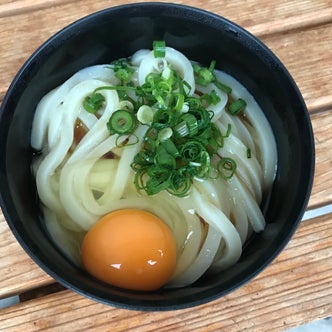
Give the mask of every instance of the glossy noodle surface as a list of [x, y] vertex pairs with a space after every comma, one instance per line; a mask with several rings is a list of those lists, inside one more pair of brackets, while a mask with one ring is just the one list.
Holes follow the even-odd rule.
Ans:
[[[181, 287], [193, 283], [205, 273], [223, 271], [240, 260], [243, 245], [253, 232], [260, 232], [266, 227], [261, 205], [271, 188], [275, 174], [277, 160], [276, 145], [270, 126], [263, 113], [251, 94], [236, 80], [225, 73], [210, 67], [201, 67], [173, 48], [165, 47], [158, 55], [155, 50], [139, 50], [129, 58], [116, 63], [97, 65], [82, 69], [61, 85], [48, 93], [39, 103], [34, 117], [31, 144], [38, 153], [32, 166], [45, 218], [46, 227], [57, 246], [77, 265], [82, 265], [81, 250], [83, 239], [89, 231], [100, 219], [114, 211], [142, 210], [151, 213], [164, 223], [173, 235], [176, 248], [176, 261], [163, 284], [168, 287]], [[147, 187], [154, 179], [144, 167], [133, 163], [135, 156], [141, 156], [146, 147], [155, 114], [162, 109], [172, 108], [172, 112], [191, 120], [191, 105], [199, 99], [208, 114], [209, 125], [222, 139], [213, 152], [201, 153], [206, 160], [204, 176], [201, 162], [191, 160], [185, 165], [199, 168], [200, 174], [196, 173], [179, 188], [186, 187], [181, 194], [174, 193], [174, 182], [168, 186], [157, 190]], [[159, 86], [164, 86], [174, 75], [183, 82], [171, 90], [172, 101], [168, 104], [163, 103], [170, 98], [152, 89], [151, 93], [157, 99], [147, 101], [147, 97], [139, 95], [140, 89], [157, 78]], [[170, 167], [174, 167], [173, 172], [186, 162], [178, 156], [188, 139], [199, 141], [205, 150], [204, 142], [193, 136], [200, 131], [193, 126], [193, 132], [184, 133], [176, 147], [174, 166], [165, 165], [168, 173]], [[130, 132], [126, 132], [127, 120], [120, 118], [116, 123], [124, 133], [113, 132], [109, 120], [118, 110], [124, 110], [126, 115], [133, 116], [134, 124]], [[157, 150], [166, 141], [180, 134], [170, 125], [163, 123], [167, 129], [156, 133], [155, 145]], [[231, 105], [240, 100], [244, 101], [244, 109], [236, 115], [230, 112]], [[227, 177], [221, 175], [217, 167], [223, 159], [226, 172], [232, 164], [236, 166]], [[151, 167], [162, 164], [160, 153], [150, 163]], [[100, 251], [101, 261], [104, 252], [118, 249], [106, 247]], [[131, 245], [119, 248], [130, 255]], [[123, 227], [120, 237], [127, 238]], [[87, 109], [87, 100], [94, 110]], [[144, 224], [141, 242], [144, 244]], [[119, 72], [119, 62], [124, 70]], [[200, 81], [206, 76], [208, 81]], [[131, 218], [127, 212], [126, 218]]]

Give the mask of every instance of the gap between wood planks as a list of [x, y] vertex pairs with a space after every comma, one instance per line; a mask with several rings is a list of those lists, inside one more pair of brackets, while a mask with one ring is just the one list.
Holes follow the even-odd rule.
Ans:
[[322, 206], [313, 208], [314, 209], [307, 210], [304, 214], [303, 219], [302, 217], [302, 222], [306, 220], [312, 219], [321, 216], [326, 215], [332, 213], [332, 203]]

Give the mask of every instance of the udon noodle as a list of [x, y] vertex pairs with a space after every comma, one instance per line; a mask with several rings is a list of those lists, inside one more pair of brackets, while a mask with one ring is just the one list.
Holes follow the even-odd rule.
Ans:
[[[243, 246], [253, 232], [260, 232], [266, 227], [261, 205], [271, 188], [274, 179], [276, 164], [276, 145], [271, 128], [263, 112], [250, 93], [235, 79], [224, 72], [213, 70], [216, 79], [232, 89], [229, 94], [220, 89], [212, 82], [205, 87], [196, 83], [193, 63], [177, 50], [167, 47], [164, 58], [156, 58], [151, 50], [139, 50], [129, 60], [133, 71], [132, 81], [136, 87], [143, 85], [147, 76], [152, 72], [161, 72], [169, 65], [183, 78], [188, 96], [198, 96], [215, 91], [218, 96], [218, 102], [208, 107], [213, 113], [212, 121], [223, 134], [230, 128], [229, 134], [211, 160], [212, 167], [221, 156], [235, 160], [236, 170], [228, 180], [217, 176], [210, 176], [204, 179], [194, 178], [187, 194], [179, 197], [164, 190], [149, 196], [135, 187], [135, 173], [131, 166], [134, 157], [142, 147], [142, 140], [149, 126], [140, 123], [131, 135], [110, 135], [107, 124], [112, 114], [118, 109], [131, 107], [127, 100], [123, 100], [116, 89], [102, 89], [107, 86], [117, 86], [121, 83], [111, 65], [94, 65], [81, 70], [43, 97], [37, 108], [33, 122], [31, 145], [38, 152], [32, 164], [47, 229], [58, 246], [76, 265], [81, 265], [80, 250], [82, 240], [86, 232], [106, 213], [123, 208], [135, 208], [147, 210], [161, 218], [171, 229], [175, 237], [177, 246], [177, 262], [175, 271], [167, 286], [180, 287], [193, 283], [207, 271], [216, 272], [227, 269], [239, 260]], [[84, 100], [98, 88], [103, 98], [103, 106], [95, 113], [88, 113], [83, 106]], [[246, 102], [245, 111], [236, 117], [227, 111], [230, 102], [239, 98]], [[130, 100], [138, 99], [134, 93], [129, 91]]]

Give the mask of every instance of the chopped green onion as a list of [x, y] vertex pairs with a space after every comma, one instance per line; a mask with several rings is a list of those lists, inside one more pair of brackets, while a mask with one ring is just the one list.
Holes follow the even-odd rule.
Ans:
[[213, 61], [210, 65], [210, 67], [209, 68], [203, 67], [197, 64], [193, 64], [193, 69], [196, 74], [195, 80], [197, 85], [207, 86], [212, 82], [215, 80], [213, 72], [215, 64], [215, 61]]
[[222, 136], [225, 138], [229, 137], [229, 136], [231, 132], [231, 124], [228, 124], [227, 127], [226, 133]]
[[178, 94], [174, 94], [172, 99], [172, 103], [175, 105], [173, 106], [175, 111], [181, 111], [183, 106], [185, 97], [184, 96], [183, 94], [177, 93]]
[[98, 91], [104, 90], [108, 90], [123, 91], [136, 91], [136, 88], [126, 85], [127, 86], [117, 85], [115, 86], [102, 86], [95, 89], [94, 92], [95, 94]]
[[195, 110], [203, 108], [202, 107], [202, 103], [200, 99], [193, 97], [188, 97], [187, 100], [188, 105], [191, 110]]
[[94, 93], [90, 96], [87, 96], [83, 102], [83, 106], [86, 111], [90, 113], [94, 113], [98, 111], [102, 106], [105, 101], [105, 97], [102, 94], [98, 93]]
[[239, 98], [237, 100], [232, 103], [229, 107], [229, 111], [232, 115], [236, 115], [242, 112], [245, 108], [247, 104], [246, 103], [243, 99]]
[[154, 41], [153, 43], [153, 47], [154, 57], [157, 58], [161, 58], [165, 57], [166, 49], [166, 45], [165, 41]]
[[198, 160], [200, 155], [202, 151], [205, 151], [205, 148], [199, 141], [191, 140], [183, 144], [180, 149], [180, 153], [184, 160], [190, 161], [194, 161], [194, 162]]
[[216, 92], [215, 90], [212, 90], [210, 94], [211, 99], [211, 103], [212, 105], [216, 105], [221, 100], [219, 96]]
[[130, 137], [128, 137], [124, 140], [123, 141], [123, 136], [119, 134], [115, 141], [115, 146], [119, 148], [126, 146], [131, 146], [137, 144], [139, 141], [139, 139], [135, 133], [131, 133]]
[[137, 116], [137, 120], [143, 124], [147, 124], [152, 122], [154, 114], [154, 112], [152, 108], [150, 106], [146, 105], [143, 105], [139, 107], [139, 108], [136, 115]]
[[175, 136], [179, 138], [188, 136], [189, 134], [189, 129], [186, 122], [184, 121], [180, 122], [182, 123], [177, 124], [174, 128], [174, 130]]
[[185, 87], [186, 87], [188, 92], [189, 91], [191, 90], [191, 86], [190, 85], [187, 81], [183, 80], [182, 82], [183, 83], [179, 85], [179, 89], [180, 93], [181, 93], [187, 96], [187, 95]]
[[218, 147], [223, 147], [224, 143], [224, 137], [218, 127], [213, 123], [212, 123], [210, 127], [210, 129], [211, 135], [210, 133], [211, 138], [215, 141]]
[[203, 68], [199, 71], [199, 75], [196, 79], [196, 83], [200, 85], [205, 86], [209, 85], [213, 80], [213, 75], [207, 68]]
[[186, 125], [188, 129], [188, 133], [189, 137], [191, 137], [195, 136], [198, 132], [198, 122], [196, 118], [193, 114], [189, 113], [185, 113], [182, 117], [182, 121], [185, 122]]
[[184, 113], [181, 118], [181, 122], [180, 122], [174, 127], [174, 131], [177, 137], [187, 137], [187, 136], [191, 137], [195, 136], [198, 132], [198, 122], [195, 116], [195, 115], [192, 114], [188, 112], [189, 113]]
[[171, 184], [171, 177], [173, 170], [169, 170], [155, 166], [151, 166], [148, 170], [147, 172], [149, 176], [149, 179], [147, 180], [145, 185], [143, 185], [144, 190], [146, 191], [148, 195], [153, 195], [161, 191], [169, 188]]
[[208, 178], [210, 171], [211, 166], [210, 157], [209, 153], [206, 151], [202, 151], [199, 157], [199, 166], [196, 172], [195, 176], [201, 178], [201, 179]]
[[158, 133], [158, 139], [159, 141], [163, 141], [167, 140], [173, 135], [173, 131], [172, 128], [168, 127], [164, 127], [166, 128], [162, 128]]
[[121, 68], [123, 69], [119, 69], [116, 73], [116, 77], [120, 79], [122, 81], [126, 81], [124, 82], [130, 81], [131, 77], [132, 77], [133, 71], [127, 69]]
[[168, 139], [161, 141], [161, 143], [165, 149], [170, 155], [174, 157], [178, 157], [180, 154], [176, 146], [171, 139]]
[[209, 71], [212, 72], [213, 72], [214, 68], [215, 70], [216, 60], [212, 60], [209, 67]]
[[143, 150], [139, 152], [134, 156], [133, 162], [131, 166], [135, 171], [137, 171], [141, 169], [145, 166], [150, 164], [153, 163], [153, 158], [147, 151]]
[[220, 101], [220, 97], [218, 95], [215, 90], [213, 90], [209, 93], [203, 94], [200, 98], [204, 103], [205, 101], [205, 107], [212, 105], [210, 104], [215, 105]]
[[121, 100], [118, 105], [119, 109], [130, 111], [132, 112], [134, 110], [134, 106], [132, 102], [128, 100]]
[[168, 169], [175, 169], [176, 165], [176, 163], [175, 159], [165, 148], [163, 144], [159, 144], [156, 151], [155, 161], [154, 159], [155, 164], [159, 166], [160, 167]]
[[146, 152], [150, 154], [153, 154], [155, 150], [158, 143], [158, 131], [156, 128], [152, 127], [150, 127], [147, 131], [143, 139], [144, 144], [143, 147]]
[[153, 91], [153, 93], [165, 96], [165, 97], [170, 94], [172, 93], [172, 87], [170, 83], [166, 81], [159, 81], [155, 88], [156, 90]]
[[183, 113], [187, 113], [189, 110], [189, 104], [186, 102], [184, 102], [182, 106], [181, 111]]
[[129, 62], [127, 58], [122, 58], [115, 60], [111, 62], [111, 66], [112, 65], [115, 72], [120, 69], [125, 68], [127, 68], [129, 66]]
[[[114, 86], [102, 86], [96, 89], [83, 103], [84, 108], [93, 113], [99, 110], [105, 101], [104, 96], [97, 91], [106, 90], [115, 90], [119, 97], [119, 110], [112, 114], [107, 124], [108, 129], [111, 135], [117, 134], [116, 146], [120, 147], [138, 143], [139, 138], [134, 133], [138, 122], [147, 126], [147, 130], [142, 140], [140, 149], [134, 157], [130, 167], [135, 173], [134, 182], [137, 190], [143, 190], [149, 195], [153, 195], [163, 190], [180, 197], [187, 195], [195, 179], [203, 179], [220, 177], [227, 180], [234, 174], [236, 167], [235, 161], [230, 158], [222, 158], [219, 154], [226, 138], [230, 136], [231, 128], [229, 123], [225, 135], [221, 132], [219, 128], [212, 120], [214, 113], [207, 108], [211, 105], [216, 105], [220, 100], [221, 90], [229, 94], [233, 91], [230, 87], [218, 81], [214, 73], [216, 61], [212, 60], [208, 68], [193, 63], [195, 80], [197, 84], [207, 86], [212, 83], [214, 84], [208, 93], [194, 94], [193, 87], [164, 59], [166, 55], [166, 45], [164, 41], [154, 41], [153, 46], [154, 57], [163, 65], [160, 71], [150, 73], [145, 79], [144, 84], [140, 85], [133, 79], [134, 69], [129, 58], [113, 61], [110, 66], [120, 83]], [[238, 99], [228, 107], [229, 112], [238, 114], [245, 105]], [[216, 167], [212, 166], [211, 161], [212, 157], [221, 159]], [[251, 152], [247, 148], [247, 157]]]
[[202, 108], [195, 109], [190, 111], [190, 113], [194, 115], [197, 121], [198, 130], [201, 131], [199, 130], [205, 129], [209, 127], [211, 123], [211, 119], [213, 115], [213, 113], [211, 117], [210, 114], [208, 111], [201, 107]]
[[177, 122], [177, 120], [179, 115], [177, 113], [166, 110], [160, 109], [154, 114], [153, 121], [153, 126], [157, 128], [161, 128], [170, 127], [174, 126]]
[[185, 171], [180, 170], [176, 172], [172, 172], [171, 177], [170, 185], [166, 190], [171, 194], [179, 197], [183, 197], [187, 195], [191, 187], [192, 183], [192, 179], [189, 174]]
[[237, 166], [235, 161], [233, 159], [229, 158], [223, 158], [219, 161], [218, 166], [217, 166], [221, 176], [223, 178], [226, 180], [230, 179], [233, 175], [235, 171]]
[[136, 127], [136, 118], [134, 114], [125, 110], [118, 110], [113, 113], [110, 118], [107, 124], [107, 126], [109, 130], [111, 135], [113, 134], [117, 134], [121, 135], [126, 134], [131, 134], [134, 130]]
[[130, 65], [127, 59], [121, 58], [123, 59], [116, 60], [111, 63], [112, 66], [113, 64], [113, 69], [115, 73], [115, 76], [121, 81], [125, 83], [126, 83], [130, 81], [135, 70]]
[[228, 94], [228, 95], [232, 93], [232, 88], [221, 82], [217, 80], [214, 83], [220, 90]]
[[250, 159], [251, 157], [251, 149], [249, 148], [247, 148], [247, 158]]

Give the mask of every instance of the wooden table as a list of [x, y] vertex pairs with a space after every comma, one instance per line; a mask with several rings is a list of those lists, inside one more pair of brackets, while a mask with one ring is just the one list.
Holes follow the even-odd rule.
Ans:
[[[310, 220], [303, 221], [295, 235], [286, 248], [273, 263], [251, 282], [226, 297], [201, 306], [185, 310], [166, 312], [144, 313], [113, 308], [92, 301], [63, 288], [41, 270], [25, 253], [17, 243], [0, 212], [0, 299], [19, 293], [21, 303], [0, 310], [0, 331], [105, 331], [128, 330], [133, 331], [154, 330], [163, 331], [186, 330], [211, 331], [219, 330], [228, 331], [280, 331], [332, 315], [332, 214], [326, 214]], [[332, 14], [332, 0], [246, 0], [214, 0], [210, 1], [196, 0], [175, 1], [215, 12], [239, 24], [257, 36], [273, 50], [286, 66], [298, 84], [308, 106], [312, 121], [315, 135], [317, 162], [314, 184], [308, 210], [332, 203]], [[58, 30], [77, 19], [95, 11], [111, 6], [136, 1], [106, 0], [0, 0], [0, 101], [15, 74], [30, 54], [44, 41]]]

